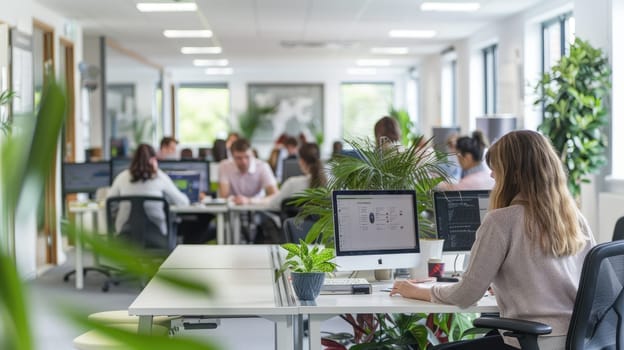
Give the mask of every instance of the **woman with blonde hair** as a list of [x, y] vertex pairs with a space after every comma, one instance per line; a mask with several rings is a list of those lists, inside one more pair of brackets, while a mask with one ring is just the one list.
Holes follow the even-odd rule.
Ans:
[[[471, 260], [460, 282], [448, 286], [436, 285], [430, 288], [421, 287], [409, 281], [397, 281], [390, 295], [400, 294], [404, 297], [467, 307], [481, 298], [490, 286], [495, 293], [501, 316], [545, 323], [552, 326], [552, 333], [548, 336], [539, 338], [540, 349], [563, 349], [567, 330], [573, 308], [584, 258], [595, 242], [587, 223], [576, 207], [575, 203], [566, 185], [566, 176], [560, 160], [548, 140], [537, 132], [524, 130], [508, 133], [493, 145], [485, 157], [496, 181], [490, 197], [490, 210], [477, 232], [476, 240], [471, 250]], [[513, 349], [519, 345], [514, 338], [492, 335], [473, 341], [458, 343], [455, 349]]]

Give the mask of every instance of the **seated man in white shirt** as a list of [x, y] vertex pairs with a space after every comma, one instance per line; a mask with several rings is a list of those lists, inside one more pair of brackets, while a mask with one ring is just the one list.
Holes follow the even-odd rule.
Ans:
[[248, 141], [241, 138], [234, 142], [231, 147], [232, 159], [223, 160], [219, 165], [219, 189], [218, 193], [220, 198], [229, 198], [236, 204], [246, 204], [250, 203], [252, 198], [271, 195], [277, 192], [277, 182], [269, 165], [265, 162], [255, 158]]

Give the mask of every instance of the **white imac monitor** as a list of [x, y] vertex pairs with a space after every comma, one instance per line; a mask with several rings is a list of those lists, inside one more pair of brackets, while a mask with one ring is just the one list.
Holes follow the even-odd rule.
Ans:
[[334, 222], [334, 234], [337, 269], [343, 271], [408, 268], [417, 266], [419, 262], [419, 251], [418, 228], [415, 191], [405, 190], [381, 191], [373, 190], [363, 191], [334, 191], [332, 195]]
[[443, 252], [455, 254], [460, 253], [469, 253], [476, 238], [476, 232], [489, 208], [489, 204], [490, 190], [466, 190], [464, 191], [446, 191], [434, 192], [434, 200], [435, 216], [438, 238], [444, 239]]

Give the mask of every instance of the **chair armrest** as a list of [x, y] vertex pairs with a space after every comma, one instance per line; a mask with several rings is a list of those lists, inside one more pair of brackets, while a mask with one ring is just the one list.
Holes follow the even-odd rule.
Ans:
[[473, 320], [474, 327], [498, 329], [510, 331], [521, 334], [540, 335], [546, 335], [552, 333], [552, 327], [548, 325], [541, 323], [529, 321], [505, 318], [484, 317]]

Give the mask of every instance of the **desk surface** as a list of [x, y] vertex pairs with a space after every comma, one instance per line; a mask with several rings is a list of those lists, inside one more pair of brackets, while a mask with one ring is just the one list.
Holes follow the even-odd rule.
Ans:
[[166, 260], [161, 264], [161, 269], [165, 268], [170, 269], [191, 269], [195, 268], [204, 269], [248, 269], [253, 270], [273, 268], [271, 250], [271, 245], [178, 245]]
[[321, 295], [312, 303], [298, 301], [300, 314], [332, 314], [355, 313], [445, 313], [468, 312], [498, 312], [498, 308], [496, 302], [495, 297], [484, 297], [476, 304], [465, 309], [452, 305], [440, 304], [404, 298], [400, 296], [389, 296], [389, 292], [373, 292], [372, 294], [356, 295]]
[[[205, 285], [213, 291], [212, 295], [185, 290], [158, 279], [152, 279], [128, 309], [130, 315], [173, 315], [202, 316], [206, 315], [223, 316], [292, 315], [297, 314], [297, 305], [284, 305], [280, 300], [277, 294], [273, 271], [269, 270], [198, 269], [183, 269], [175, 272], [178, 277], [187, 278]], [[161, 269], [160, 274], [172, 269]]]

